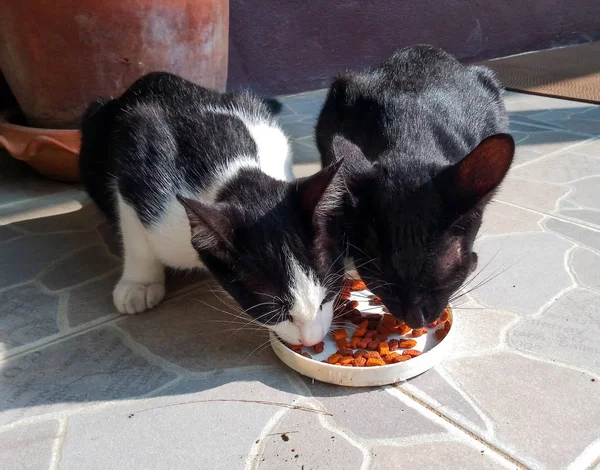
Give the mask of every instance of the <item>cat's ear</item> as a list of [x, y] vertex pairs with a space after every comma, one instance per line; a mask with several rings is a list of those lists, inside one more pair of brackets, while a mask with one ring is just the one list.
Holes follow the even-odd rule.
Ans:
[[232, 240], [233, 229], [228, 217], [222, 210], [213, 204], [209, 204], [198, 200], [177, 196], [177, 200], [182, 204], [186, 212], [190, 224], [192, 240], [192, 245], [197, 249], [210, 250], [216, 253], [227, 253], [233, 251]]
[[[311, 176], [299, 179], [292, 183], [299, 200], [302, 210], [310, 219], [314, 214], [318, 204], [323, 198], [325, 194], [330, 187], [335, 176], [342, 165], [344, 160], [340, 159]], [[332, 188], [328, 193], [327, 197], [330, 201], [337, 198], [342, 188]]]
[[513, 160], [515, 145], [513, 138], [508, 134], [496, 134], [485, 139], [470, 153], [458, 163], [440, 173], [435, 179], [437, 189], [451, 213], [452, 217], [460, 217], [475, 208], [482, 202], [488, 200], [503, 180], [507, 173]]
[[357, 163], [361, 162], [368, 163], [363, 153], [358, 146], [340, 135], [337, 134], [333, 136], [329, 152], [331, 160], [335, 161], [343, 159], [348, 163]]

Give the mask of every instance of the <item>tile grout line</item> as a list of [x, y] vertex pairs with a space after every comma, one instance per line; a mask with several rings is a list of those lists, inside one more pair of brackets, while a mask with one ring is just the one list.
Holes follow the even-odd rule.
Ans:
[[507, 453], [466, 428], [432, 407], [427, 403], [406, 390], [393, 385], [393, 388], [404, 395], [411, 400], [417, 403], [436, 415], [450, 425], [471, 438], [479, 442], [512, 464], [523, 470], [527, 470], [530, 468]]
[[[503, 200], [496, 198], [493, 201], [530, 212], [540, 215], [555, 219], [563, 222], [590, 230], [600, 233], [600, 228], [573, 221], [558, 215], [544, 212], [533, 209]], [[501, 235], [511, 235], [510, 233], [498, 234]]]
[[57, 435], [55, 444], [52, 449], [52, 456], [51, 461], [49, 465], [49, 470], [56, 470], [58, 469], [62, 459], [62, 449], [66, 438], [68, 421], [68, 417], [65, 417], [59, 420], [58, 435]]

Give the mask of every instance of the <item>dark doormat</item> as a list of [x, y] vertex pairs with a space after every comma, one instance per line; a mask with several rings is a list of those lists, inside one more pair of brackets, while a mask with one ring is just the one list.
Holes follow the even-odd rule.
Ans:
[[495, 71], [506, 89], [510, 90], [600, 104], [600, 42], [586, 44], [525, 54], [488, 61], [486, 65]]

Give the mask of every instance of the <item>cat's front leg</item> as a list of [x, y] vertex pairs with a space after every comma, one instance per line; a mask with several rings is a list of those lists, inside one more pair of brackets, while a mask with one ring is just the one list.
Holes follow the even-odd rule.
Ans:
[[163, 265], [157, 258], [148, 239], [148, 235], [134, 209], [119, 197], [118, 202], [120, 227], [122, 236], [124, 264], [122, 277], [113, 291], [113, 301], [119, 313], [136, 314], [152, 308], [161, 302], [165, 294], [165, 277]]

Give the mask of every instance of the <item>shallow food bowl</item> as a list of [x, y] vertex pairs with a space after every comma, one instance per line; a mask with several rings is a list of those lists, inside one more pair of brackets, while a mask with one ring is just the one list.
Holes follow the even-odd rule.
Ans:
[[[414, 338], [409, 335], [390, 334], [390, 339], [411, 339], [416, 341], [417, 345], [411, 349], [420, 350], [422, 354], [404, 362], [372, 367], [346, 367], [321, 362], [338, 351], [338, 346], [329, 334], [324, 340], [324, 351], [316, 354], [311, 346], [302, 349], [310, 353], [313, 359], [302, 356], [285, 345], [274, 333], [270, 333], [270, 343], [277, 356], [288, 366], [303, 375], [324, 382], [344, 386], [354, 387], [377, 386], [391, 384], [417, 376], [439, 364], [448, 355], [455, 333], [454, 319], [452, 309], [448, 310], [451, 327], [447, 335], [442, 341], [438, 341], [433, 332], [438, 328], [428, 328], [427, 334]], [[351, 294], [351, 300], [359, 301], [358, 309], [362, 314], [384, 313], [381, 306], [373, 306], [369, 304], [369, 298], [374, 296], [368, 291], [358, 291]], [[344, 326], [350, 335], [353, 325], [346, 323]]]

